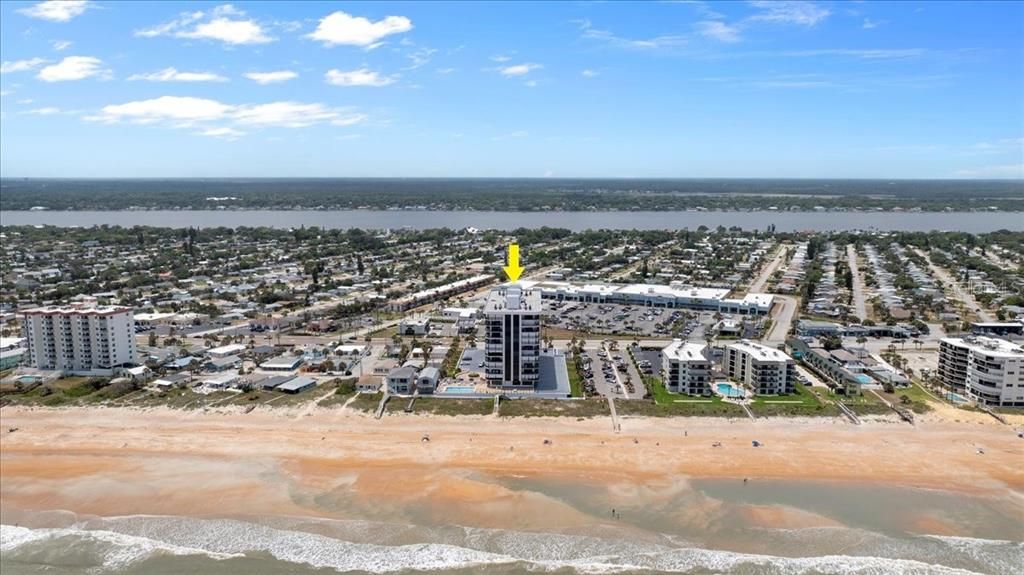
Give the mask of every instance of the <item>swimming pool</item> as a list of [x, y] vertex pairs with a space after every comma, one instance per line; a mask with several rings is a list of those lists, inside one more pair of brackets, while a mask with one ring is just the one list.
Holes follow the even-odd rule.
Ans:
[[721, 395], [725, 397], [736, 398], [741, 398], [745, 397], [745, 393], [743, 389], [738, 387], [733, 384], [724, 382], [722, 383], [716, 383], [715, 386], [716, 391]]
[[440, 393], [447, 394], [471, 394], [476, 392], [475, 388], [471, 386], [448, 386]]
[[947, 400], [954, 403], [967, 403], [969, 400], [961, 395], [954, 392], [947, 392], [946, 397]]
[[855, 378], [859, 384], [868, 384], [872, 383], [872, 379], [868, 376], [864, 374], [856, 374]]

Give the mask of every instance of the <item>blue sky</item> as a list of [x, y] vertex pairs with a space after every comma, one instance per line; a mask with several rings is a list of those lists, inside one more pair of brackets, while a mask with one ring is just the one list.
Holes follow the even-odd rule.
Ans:
[[1024, 3], [893, 2], [419, 3], [358, 3], [4, 2], [0, 6], [0, 172], [7, 177], [417, 176], [638, 177], [1022, 178], [1024, 167]]

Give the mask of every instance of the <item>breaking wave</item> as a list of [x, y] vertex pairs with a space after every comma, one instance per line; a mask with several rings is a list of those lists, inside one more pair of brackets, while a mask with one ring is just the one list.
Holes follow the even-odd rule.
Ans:
[[[1024, 562], [1024, 543], [931, 536], [912, 538], [909, 543], [923, 545], [917, 552], [900, 554], [900, 558], [861, 554], [789, 557], [675, 546], [671, 540], [633, 542], [620, 538], [453, 527], [427, 528], [412, 526], [314, 520], [277, 520], [277, 526], [231, 519], [203, 519], [157, 516], [135, 516], [81, 521], [69, 527], [36, 529], [0, 524], [0, 547], [4, 565], [25, 564], [78, 568], [94, 573], [115, 573], [145, 566], [147, 561], [197, 557], [214, 565], [244, 559], [282, 562], [281, 571], [291, 570], [287, 565], [363, 573], [445, 572], [470, 570], [475, 573], [546, 572], [590, 574], [617, 573], [657, 573], [757, 575], [914, 575], [1007, 574]], [[342, 531], [356, 542], [337, 537]], [[413, 542], [417, 534], [428, 542]]]

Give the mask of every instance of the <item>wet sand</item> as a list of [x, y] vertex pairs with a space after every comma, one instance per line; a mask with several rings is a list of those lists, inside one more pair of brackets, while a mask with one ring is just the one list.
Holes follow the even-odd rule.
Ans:
[[[628, 418], [620, 434], [613, 433], [606, 418], [578, 421], [569, 418], [515, 419], [472, 417], [387, 416], [382, 421], [345, 410], [277, 410], [245, 414], [104, 408], [42, 409], [7, 407], [0, 412], [0, 503], [7, 510], [61, 509], [92, 515], [164, 514], [201, 516], [253, 514], [411, 521], [415, 523], [449, 523], [509, 529], [568, 529], [595, 522], [592, 515], [541, 492], [511, 488], [504, 480], [572, 482], [603, 486], [612, 505], [657, 505], [675, 482], [688, 479], [817, 480], [926, 488], [1003, 498], [1020, 507], [1024, 488], [1024, 443], [1011, 427], [981, 420], [957, 423], [941, 417], [912, 426], [883, 419], [855, 426], [838, 419], [786, 419], [758, 420]], [[774, 507], [754, 507], [746, 513], [749, 523], [774, 527], [827, 526], [830, 520]], [[922, 531], [949, 532], [939, 519], [924, 517], [918, 519]]]

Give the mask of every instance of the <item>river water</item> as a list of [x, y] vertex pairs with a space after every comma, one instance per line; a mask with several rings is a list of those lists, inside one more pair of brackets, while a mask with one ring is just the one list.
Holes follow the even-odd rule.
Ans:
[[508, 230], [518, 228], [559, 227], [579, 231], [590, 229], [622, 229], [663, 230], [695, 229], [702, 225], [763, 229], [774, 223], [778, 231], [833, 231], [856, 230], [905, 231], [955, 231], [982, 233], [1001, 229], [1024, 230], [1024, 213], [1018, 212], [751, 212], [729, 211], [702, 212], [692, 211], [670, 212], [527, 212], [438, 211], [397, 210], [393, 211], [353, 210], [336, 211], [207, 210], [156, 211], [0, 211], [0, 225], [51, 225], [65, 227], [107, 225], [115, 226], [196, 227], [301, 227], [384, 229], [474, 228]]

